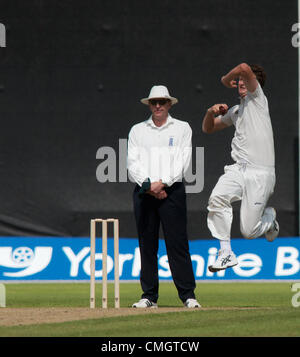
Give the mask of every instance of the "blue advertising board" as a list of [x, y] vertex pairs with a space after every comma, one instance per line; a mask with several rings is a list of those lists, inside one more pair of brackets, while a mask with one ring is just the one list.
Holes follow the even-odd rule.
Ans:
[[[0, 237], [0, 281], [88, 281], [90, 277], [90, 238], [33, 237]], [[215, 273], [209, 272], [208, 267], [216, 259], [219, 243], [215, 239], [190, 241], [190, 251], [196, 280], [237, 280], [241, 281], [254, 280], [300, 280], [300, 237], [277, 238], [272, 244], [262, 237], [254, 240], [232, 239], [232, 248], [238, 258], [239, 264], [232, 268]], [[120, 238], [119, 261], [120, 281], [138, 281], [140, 276], [140, 257], [137, 239]], [[158, 257], [159, 279], [168, 281], [172, 279], [164, 240], [160, 240]], [[113, 248], [113, 238], [108, 238], [108, 279], [113, 280], [114, 255]], [[97, 238], [96, 247], [96, 278], [101, 280], [102, 269], [101, 238]]]

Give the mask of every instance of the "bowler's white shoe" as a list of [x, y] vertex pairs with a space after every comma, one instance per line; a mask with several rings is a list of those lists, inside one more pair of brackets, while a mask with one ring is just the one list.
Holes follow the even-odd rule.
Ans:
[[132, 307], [135, 308], [157, 308], [158, 306], [157, 304], [149, 300], [149, 299], [144, 298], [138, 301], [138, 302], [133, 304]]
[[274, 239], [278, 236], [279, 232], [279, 225], [276, 219], [276, 210], [272, 207], [267, 207], [264, 211], [264, 215], [267, 215], [272, 219], [273, 223], [271, 227], [265, 234], [266, 239], [270, 242], [274, 241]]
[[219, 250], [218, 255], [218, 257], [214, 264], [209, 266], [208, 268], [210, 272], [215, 272], [226, 269], [230, 267], [232, 267], [238, 264], [238, 261], [235, 255], [232, 251], [226, 250]]
[[184, 304], [185, 307], [190, 308], [201, 308], [201, 306], [197, 301], [196, 299], [190, 298], [186, 300]]

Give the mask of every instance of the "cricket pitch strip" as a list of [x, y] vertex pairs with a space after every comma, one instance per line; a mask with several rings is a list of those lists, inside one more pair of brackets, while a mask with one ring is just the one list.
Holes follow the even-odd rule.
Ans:
[[145, 314], [151, 314], [175, 312], [189, 312], [213, 310], [240, 310], [259, 309], [254, 307], [224, 307], [222, 308], [214, 307], [195, 309], [189, 309], [182, 307], [170, 307], [148, 308], [137, 309], [133, 308], [121, 308], [117, 309], [113, 308], [103, 309], [99, 307], [94, 309], [86, 308], [73, 308], [54, 307], [50, 308], [0, 308], [0, 326], [8, 326], [29, 325], [51, 323], [57, 323], [71, 321], [90, 319], [99, 319], [112, 317]]

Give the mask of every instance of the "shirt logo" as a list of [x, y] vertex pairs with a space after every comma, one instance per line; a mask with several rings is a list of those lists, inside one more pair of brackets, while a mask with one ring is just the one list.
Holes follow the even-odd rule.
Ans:
[[169, 146], [173, 146], [174, 142], [174, 137], [170, 137], [169, 140]]

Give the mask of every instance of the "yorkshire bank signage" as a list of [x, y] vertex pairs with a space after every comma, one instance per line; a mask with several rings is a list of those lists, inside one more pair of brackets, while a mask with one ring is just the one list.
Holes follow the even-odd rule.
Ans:
[[[30, 237], [0, 237], [0, 281], [16, 281], [20, 280], [37, 281], [88, 281], [90, 277], [90, 238]], [[215, 273], [208, 272], [208, 266], [212, 264], [216, 258], [218, 247], [218, 242], [212, 239], [208, 240], [194, 240], [189, 242], [192, 261], [196, 280], [287, 280], [300, 280], [300, 237], [290, 237], [286, 238], [279, 238], [271, 243], [262, 238], [254, 240], [236, 239], [232, 240], [232, 247], [239, 261], [238, 266]], [[120, 281], [138, 281], [140, 276], [140, 256], [137, 239], [120, 238], [119, 263]], [[159, 274], [160, 280], [172, 280], [164, 241], [161, 240], [158, 254]], [[96, 247], [96, 277], [101, 281], [102, 269], [101, 238], [97, 238]], [[108, 279], [113, 280], [114, 269], [113, 252], [113, 238], [108, 238]]]

